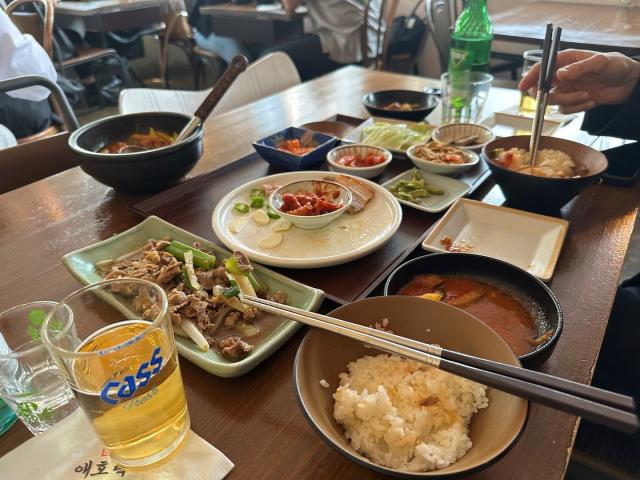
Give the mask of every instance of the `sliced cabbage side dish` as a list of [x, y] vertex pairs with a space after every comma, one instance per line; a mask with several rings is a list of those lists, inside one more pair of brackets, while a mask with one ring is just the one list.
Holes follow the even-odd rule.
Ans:
[[434, 127], [425, 123], [393, 123], [375, 122], [370, 126], [363, 128], [361, 143], [398, 151], [403, 151], [414, 145], [425, 143], [430, 137]]

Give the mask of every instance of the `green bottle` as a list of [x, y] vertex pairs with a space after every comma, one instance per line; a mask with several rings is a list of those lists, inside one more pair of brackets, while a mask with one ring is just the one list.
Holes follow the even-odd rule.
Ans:
[[493, 27], [487, 11], [486, 0], [466, 0], [464, 8], [457, 20], [452, 34], [448, 69], [449, 73], [472, 71], [487, 72], [488, 66], [493, 36]]

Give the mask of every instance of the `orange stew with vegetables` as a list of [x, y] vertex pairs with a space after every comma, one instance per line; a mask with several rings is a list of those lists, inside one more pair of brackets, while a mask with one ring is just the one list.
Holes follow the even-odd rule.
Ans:
[[381, 154], [370, 153], [365, 156], [355, 155], [346, 155], [336, 160], [336, 163], [348, 167], [362, 168], [363, 167], [370, 167], [378, 165], [385, 161], [385, 156]]
[[504, 339], [518, 356], [532, 352], [537, 346], [550, 338], [552, 331], [546, 332], [542, 335], [538, 336], [536, 325], [530, 313], [514, 298], [496, 287], [472, 279], [461, 277], [427, 274], [417, 276], [400, 290], [399, 295], [419, 296], [428, 300], [441, 301], [466, 311], [490, 327]]
[[290, 140], [284, 140], [277, 145], [277, 149], [291, 153], [295, 155], [301, 156], [314, 150], [317, 146], [317, 144], [311, 144], [306, 146], [302, 146], [299, 139], [294, 139]]
[[150, 128], [148, 133], [135, 133], [130, 135], [126, 140], [114, 142], [101, 149], [99, 153], [119, 154], [124, 147], [131, 146], [137, 146], [149, 150], [164, 147], [172, 144], [177, 136], [177, 133], [170, 135], [161, 131]]

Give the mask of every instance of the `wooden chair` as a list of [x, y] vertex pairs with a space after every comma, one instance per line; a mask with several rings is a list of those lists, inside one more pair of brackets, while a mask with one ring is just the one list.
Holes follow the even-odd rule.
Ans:
[[[118, 73], [127, 87], [131, 87], [135, 85], [127, 66], [123, 60], [114, 49], [83, 46], [79, 46], [71, 58], [63, 59], [57, 47], [53, 38], [54, 14], [54, 5], [52, 0], [15, 0], [6, 8], [6, 12], [22, 33], [30, 34], [39, 41], [53, 62], [57, 70], [62, 74], [67, 70], [83, 64], [113, 57], [117, 66]], [[28, 4], [34, 4], [35, 11], [15, 11]]]
[[203, 68], [206, 62], [215, 70], [220, 59], [215, 53], [202, 48], [198, 46], [194, 38], [194, 32], [188, 20], [188, 13], [182, 0], [169, 0], [169, 12], [165, 19], [166, 29], [160, 34], [161, 40], [160, 76], [162, 83], [165, 88], [170, 88], [169, 65], [169, 51], [171, 46], [175, 46], [183, 51], [189, 60], [192, 66], [194, 88], [199, 90], [201, 78], [205, 72]]
[[[390, 38], [390, 27], [395, 17], [399, 2], [399, 0], [366, 0], [364, 6], [363, 24], [361, 30], [361, 47], [362, 65], [367, 68], [384, 70], [387, 66], [389, 42]], [[369, 34], [375, 35], [376, 40], [374, 53], [369, 51]], [[379, 4], [379, 9], [376, 11], [373, 4]]]
[[[301, 80], [295, 65], [289, 56], [282, 52], [275, 52], [261, 58], [253, 63], [239, 76], [213, 111], [212, 115], [217, 115], [284, 90], [290, 87], [300, 84]], [[162, 90], [158, 89], [125, 89], [120, 93], [119, 108], [120, 113], [132, 113], [148, 111], [164, 111], [184, 113], [191, 115], [209, 93], [210, 89], [198, 91]]]
[[[48, 131], [42, 132], [33, 138], [27, 143], [23, 139], [18, 141], [18, 145], [0, 151], [0, 168], [3, 173], [0, 177], [0, 193], [6, 192], [78, 165], [77, 158], [68, 146], [68, 140], [69, 132]], [[63, 123], [66, 129], [72, 131], [78, 128], [79, 124], [60, 87], [43, 77], [35, 76], [26, 76], [0, 81], [0, 92], [6, 92], [36, 85], [47, 87], [61, 107]]]

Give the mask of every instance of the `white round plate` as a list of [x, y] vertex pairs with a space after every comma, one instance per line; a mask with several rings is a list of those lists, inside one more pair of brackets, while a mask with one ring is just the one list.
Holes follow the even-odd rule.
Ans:
[[[303, 230], [293, 226], [287, 232], [282, 232], [285, 240], [275, 248], [266, 249], [259, 246], [259, 241], [273, 234], [272, 227], [277, 220], [271, 220], [268, 225], [258, 225], [251, 218], [253, 211], [243, 214], [236, 211], [232, 206], [237, 202], [249, 203], [249, 192], [255, 188], [262, 188], [263, 184], [282, 185], [295, 181], [318, 179], [335, 179], [339, 174], [334, 172], [314, 171], [303, 171], [278, 174], [257, 179], [235, 189], [222, 198], [213, 212], [212, 221], [214, 233], [227, 248], [241, 250], [253, 260], [266, 265], [290, 268], [314, 268], [331, 266], [346, 263], [371, 253], [389, 240], [399, 227], [402, 219], [402, 210], [399, 203], [390, 192], [373, 182], [360, 178], [352, 177], [374, 189], [375, 195], [366, 205], [363, 210], [356, 214], [346, 213], [325, 227], [314, 230]], [[229, 226], [233, 223], [236, 227], [239, 223], [245, 225], [239, 233], [232, 233]]]

